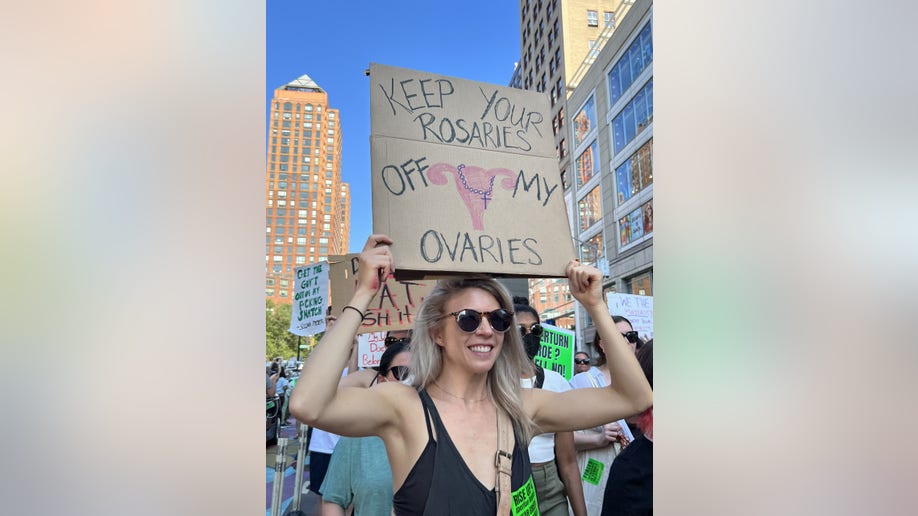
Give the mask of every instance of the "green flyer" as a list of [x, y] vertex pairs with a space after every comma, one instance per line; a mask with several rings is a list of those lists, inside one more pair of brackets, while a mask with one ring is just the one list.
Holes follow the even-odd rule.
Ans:
[[583, 481], [588, 482], [594, 485], [599, 485], [600, 480], [601, 480], [604, 467], [603, 463], [592, 458], [590, 458], [584, 470], [582, 477]]

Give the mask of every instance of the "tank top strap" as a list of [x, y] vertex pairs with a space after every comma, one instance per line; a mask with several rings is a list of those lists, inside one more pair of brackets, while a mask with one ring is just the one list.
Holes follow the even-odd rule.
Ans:
[[[436, 414], [436, 410], [425, 388], [418, 391], [423, 407], [429, 441], [435, 441], [431, 425], [431, 419], [434, 414]], [[436, 416], [438, 419], [438, 414]], [[430, 412], [433, 411], [433, 414]]]

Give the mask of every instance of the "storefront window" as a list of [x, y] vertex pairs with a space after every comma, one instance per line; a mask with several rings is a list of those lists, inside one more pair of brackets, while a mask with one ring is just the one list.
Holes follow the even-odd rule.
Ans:
[[629, 290], [631, 294], [640, 295], [652, 296], [652, 272], [647, 272], [633, 277], [627, 280]]

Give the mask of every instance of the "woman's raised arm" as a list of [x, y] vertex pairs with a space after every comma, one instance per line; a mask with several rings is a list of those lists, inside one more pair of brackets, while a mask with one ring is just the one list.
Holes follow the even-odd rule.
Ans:
[[379, 391], [360, 388], [337, 388], [351, 349], [351, 345], [369, 304], [383, 282], [394, 268], [389, 246], [393, 242], [387, 236], [375, 234], [370, 236], [360, 256], [354, 295], [339, 315], [335, 325], [328, 330], [308, 358], [290, 400], [290, 411], [298, 420], [334, 433], [345, 435], [371, 435], [392, 417], [392, 410], [387, 410], [388, 400]]
[[626, 341], [616, 329], [602, 296], [602, 276], [598, 269], [572, 261], [568, 266], [567, 272], [571, 293], [590, 315], [601, 338], [612, 380], [608, 388], [574, 389], [563, 393], [533, 392], [531, 397], [533, 420], [545, 431], [564, 431], [588, 428], [634, 415], [639, 413], [652, 405], [652, 391], [634, 355]]

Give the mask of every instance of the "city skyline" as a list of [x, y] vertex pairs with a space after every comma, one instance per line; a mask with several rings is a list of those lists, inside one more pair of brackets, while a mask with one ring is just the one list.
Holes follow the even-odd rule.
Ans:
[[372, 233], [369, 137], [370, 133], [369, 82], [364, 73], [372, 62], [503, 85], [510, 81], [515, 64], [519, 59], [519, 5], [515, 2], [490, 2], [475, 0], [459, 4], [445, 4], [416, 1], [399, 2], [397, 9], [373, 2], [306, 4], [288, 1], [267, 3], [266, 80], [266, 139], [269, 135], [270, 102], [275, 89], [305, 74], [327, 93], [329, 104], [339, 109], [342, 144], [341, 180], [350, 184], [351, 209], [349, 251], [359, 253], [368, 235]]

